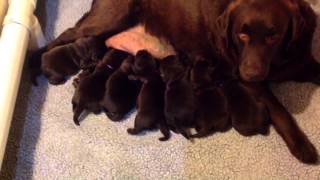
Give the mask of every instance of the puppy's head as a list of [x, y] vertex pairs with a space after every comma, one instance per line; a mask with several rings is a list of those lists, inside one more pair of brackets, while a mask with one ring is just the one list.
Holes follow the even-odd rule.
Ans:
[[210, 64], [207, 60], [200, 57], [196, 57], [193, 59], [195, 59], [193, 67], [191, 71], [191, 82], [194, 83], [198, 84], [205, 83], [211, 83], [212, 81], [212, 74], [214, 70], [214, 68], [210, 66]]
[[222, 16], [218, 18], [217, 24], [220, 31], [220, 40], [219, 45], [220, 49], [223, 54], [232, 54], [231, 58], [238, 67], [241, 78], [246, 81], [263, 81], [268, 75], [271, 64], [279, 64], [284, 50], [294, 41], [299, 37], [304, 24], [300, 14], [299, 7], [297, 0], [235, 0], [227, 9]]
[[163, 81], [167, 82], [171, 80], [177, 79], [185, 70], [185, 67], [181, 62], [178, 56], [173, 55], [165, 58], [160, 61], [160, 74], [163, 80]]
[[104, 41], [102, 41], [98, 38], [94, 37], [86, 37], [78, 39], [74, 42], [73, 46], [79, 59], [90, 60], [96, 61], [101, 60], [107, 50], [107, 48], [104, 43]]
[[154, 72], [157, 68], [157, 61], [153, 58], [151, 54], [145, 50], [140, 50], [136, 55], [134, 64], [133, 69], [133, 73], [137, 75], [143, 76], [147, 76], [152, 72]]
[[134, 64], [134, 57], [132, 56], [130, 56], [126, 58], [121, 64], [119, 70], [123, 72], [123, 73], [130, 74], [132, 73], [132, 68]]

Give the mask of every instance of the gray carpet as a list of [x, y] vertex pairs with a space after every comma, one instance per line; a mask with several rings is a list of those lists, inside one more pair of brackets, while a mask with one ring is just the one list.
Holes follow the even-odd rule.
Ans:
[[[119, 123], [110, 122], [104, 115], [96, 116], [90, 114], [80, 127], [76, 127], [72, 122], [71, 98], [73, 94], [73, 88], [70, 81], [61, 86], [48, 85], [47, 81], [42, 77], [39, 87], [31, 87], [25, 70], [18, 98], [8, 145], [6, 157], [1, 174], [0, 179], [49, 179], [247, 179], [320, 179], [320, 166], [308, 166], [297, 161], [289, 152], [285, 144], [272, 127], [269, 137], [257, 136], [248, 138], [241, 136], [234, 130], [190, 143], [180, 136], [174, 135], [169, 142], [160, 142], [156, 139], [160, 136], [160, 132], [152, 132], [144, 136], [129, 136], [125, 130], [133, 125], [134, 113], [126, 121]], [[308, 84], [285, 83], [281, 85], [274, 86], [275, 93], [296, 118], [298, 123], [320, 152], [320, 89], [314, 85]], [[89, 8], [91, 1], [85, 0], [48, 0], [43, 2], [41, 6], [45, 7], [46, 11], [40, 11], [40, 19], [46, 22], [45, 27], [46, 35], [49, 39], [55, 37], [68, 27], [72, 26], [79, 17]], [[315, 35], [314, 48], [314, 53], [320, 61], [320, 27]], [[320, 16], [320, 3], [316, 0], [310, 0]]]

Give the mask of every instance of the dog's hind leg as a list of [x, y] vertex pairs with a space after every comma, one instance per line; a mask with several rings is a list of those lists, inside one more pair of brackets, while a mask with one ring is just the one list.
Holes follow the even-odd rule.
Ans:
[[79, 38], [83, 37], [94, 36], [98, 37], [102, 36], [103, 40], [113, 35], [125, 30], [130, 27], [134, 26], [137, 22], [136, 16], [134, 15], [136, 7], [135, 1], [131, 0], [97, 0], [93, 5], [88, 13], [86, 13], [74, 27], [70, 28], [65, 31], [60, 35], [55, 40], [48, 44], [48, 50], [56, 46], [72, 42]]
[[66, 30], [54, 40], [44, 47], [33, 53], [32, 54], [29, 59], [29, 66], [33, 67], [33, 73], [32, 80], [34, 81], [35, 77], [41, 72], [36, 67], [40, 67], [42, 54], [57, 46], [63, 45], [74, 41], [80, 38], [92, 36], [97, 37], [102, 44], [108, 38], [137, 24], [137, 21], [134, 8], [136, 1], [130, 0], [96, 0], [89, 12], [85, 14], [75, 26]]

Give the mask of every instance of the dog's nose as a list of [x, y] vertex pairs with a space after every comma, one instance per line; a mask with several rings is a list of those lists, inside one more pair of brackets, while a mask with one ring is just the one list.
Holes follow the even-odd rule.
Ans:
[[248, 72], [243, 75], [241, 75], [241, 76], [243, 80], [252, 82], [263, 81], [266, 77], [264, 73]]
[[267, 72], [259, 70], [258, 68], [247, 68], [240, 70], [240, 75], [243, 80], [253, 82], [259, 81], [263, 81], [266, 77], [267, 76]]

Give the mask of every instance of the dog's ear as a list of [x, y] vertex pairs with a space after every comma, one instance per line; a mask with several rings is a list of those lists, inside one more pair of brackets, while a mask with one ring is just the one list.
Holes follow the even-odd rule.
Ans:
[[[299, 48], [300, 47], [295, 47], [296, 44], [303, 44], [303, 48], [310, 49], [311, 47], [312, 36], [314, 32], [316, 25], [316, 16], [314, 12], [308, 3], [302, 0], [282, 0], [287, 8], [288, 8], [292, 16], [291, 25], [291, 35], [290, 39], [287, 43], [287, 50]], [[294, 51], [296, 50], [291, 50]]]
[[226, 57], [228, 61], [232, 61], [232, 60], [236, 59], [236, 53], [234, 50], [232, 36], [232, 15], [235, 9], [240, 5], [242, 1], [241, 0], [237, 0], [237, 1], [232, 2], [222, 14], [218, 17], [216, 21], [217, 39], [216, 38], [218, 48], [221, 54], [221, 55]]
[[288, 8], [291, 15], [291, 36], [289, 42], [288, 40], [287, 48], [290, 48], [297, 40], [298, 42], [299, 37], [301, 37], [301, 35], [305, 26], [305, 21], [301, 14], [300, 7], [297, 1], [295, 0], [283, 0], [284, 3], [287, 8]]

